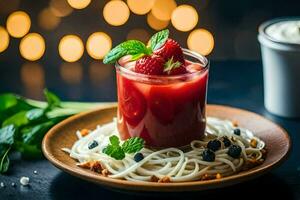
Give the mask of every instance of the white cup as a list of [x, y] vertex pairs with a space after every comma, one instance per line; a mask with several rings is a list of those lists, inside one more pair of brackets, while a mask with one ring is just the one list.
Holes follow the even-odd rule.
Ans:
[[285, 117], [300, 117], [300, 44], [288, 42], [284, 42], [281, 40], [275, 39], [266, 33], [266, 28], [273, 24], [286, 21], [291, 21], [300, 20], [300, 18], [280, 18], [264, 22], [259, 28], [258, 40], [260, 41], [263, 66], [264, 88], [264, 103], [267, 110], [273, 114]]

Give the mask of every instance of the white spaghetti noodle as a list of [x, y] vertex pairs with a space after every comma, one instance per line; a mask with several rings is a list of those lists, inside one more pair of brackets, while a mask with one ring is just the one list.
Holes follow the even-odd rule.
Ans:
[[[90, 162], [99, 161], [107, 173], [108, 177], [118, 179], [125, 179], [131, 181], [153, 181], [154, 176], [158, 180], [164, 180], [167, 176], [168, 182], [180, 182], [218, 178], [231, 175], [240, 171], [248, 167], [263, 161], [265, 143], [261, 140], [253, 135], [251, 131], [243, 128], [234, 126], [231, 121], [208, 117], [205, 137], [201, 140], [192, 141], [190, 145], [190, 150], [186, 151], [176, 148], [168, 148], [156, 151], [144, 147], [140, 152], [145, 156], [141, 161], [137, 162], [134, 159], [134, 155], [126, 153], [126, 157], [122, 160], [117, 160], [101, 152], [109, 143], [109, 137], [113, 135], [119, 136], [115, 120], [112, 122], [98, 127], [83, 138], [78, 130], [76, 133], [78, 139], [74, 144], [71, 149], [63, 148], [62, 150], [68, 153], [73, 158], [79, 161], [78, 165], [82, 165]], [[225, 147], [224, 143], [221, 141], [221, 148], [215, 152], [215, 160], [210, 162], [203, 160], [202, 154], [210, 140], [224, 138], [228, 138], [231, 144], [237, 145], [241, 147], [241, 154], [238, 158], [234, 158], [228, 155], [228, 151], [229, 147]], [[96, 140], [98, 144], [95, 148], [89, 149], [87, 145]], [[236, 128], [240, 129], [240, 135], [233, 134]], [[253, 146], [252, 142], [255, 142]]]

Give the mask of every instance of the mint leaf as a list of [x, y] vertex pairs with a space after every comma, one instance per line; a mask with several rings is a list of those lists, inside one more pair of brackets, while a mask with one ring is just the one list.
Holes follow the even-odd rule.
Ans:
[[136, 137], [132, 137], [134, 138], [131, 138], [127, 140], [123, 143], [122, 148], [125, 153], [135, 153], [139, 151], [143, 148], [144, 144], [144, 140], [142, 138]]
[[158, 32], [152, 36], [150, 40], [151, 46], [152, 51], [154, 51], [160, 48], [165, 43], [169, 36], [169, 31], [170, 30], [167, 29], [163, 30], [159, 32]]
[[47, 121], [39, 124], [31, 125], [25, 127], [20, 130], [20, 131], [22, 135], [22, 142], [28, 144], [32, 145], [36, 144], [40, 144], [45, 134], [51, 127], [55, 125], [55, 123], [51, 121]]
[[17, 113], [8, 118], [2, 123], [2, 127], [3, 127], [10, 125], [21, 126], [28, 124], [28, 120], [26, 116], [27, 111], [21, 111]]
[[44, 109], [36, 108], [32, 109], [28, 111], [27, 110], [26, 116], [29, 121], [34, 121], [40, 119], [44, 116], [45, 112], [44, 114]]
[[114, 135], [109, 138], [111, 145], [115, 146], [119, 146], [120, 140], [119, 142], [119, 138], [115, 135]]
[[9, 125], [7, 126], [6, 126], [0, 129], [0, 144], [4, 144], [11, 145], [14, 143], [15, 133], [16, 133], [16, 129], [14, 125]]
[[129, 40], [127, 41], [122, 43], [118, 45], [109, 52], [104, 58], [103, 63], [106, 64], [112, 64], [116, 62], [117, 60], [126, 55], [134, 55], [144, 53], [144, 54], [148, 54], [148, 50], [146, 46], [141, 42], [137, 40]]
[[121, 147], [119, 146], [108, 145], [106, 148], [104, 148], [102, 152], [108, 155], [117, 160], [121, 160], [125, 158], [125, 154]]
[[17, 97], [15, 95], [11, 94], [4, 94], [0, 95], [0, 111], [2, 111], [14, 106], [17, 105], [18, 101]]
[[110, 139], [110, 144], [102, 150], [102, 152], [108, 155], [117, 160], [123, 160], [121, 159], [125, 158], [125, 154], [122, 148], [121, 149], [119, 138], [117, 136], [113, 135], [114, 136], [110, 136], [109, 141]]
[[142, 138], [136, 137], [135, 137], [128, 139], [120, 146], [120, 142], [118, 137], [114, 135], [112, 136], [110, 136], [109, 141], [110, 139], [110, 144], [102, 150], [102, 152], [108, 155], [117, 160], [121, 160], [125, 158], [125, 153], [129, 153], [127, 154], [134, 153], [139, 151], [143, 148], [144, 144], [144, 140]]
[[17, 95], [13, 94], [2, 94], [4, 95], [0, 95], [0, 124], [1, 124], [7, 119], [17, 113], [21, 111], [29, 110], [33, 108], [33, 106], [27, 103], [26, 100]]
[[133, 61], [137, 60], [145, 55], [144, 53], [141, 53], [133, 55], [132, 54], [131, 61]]

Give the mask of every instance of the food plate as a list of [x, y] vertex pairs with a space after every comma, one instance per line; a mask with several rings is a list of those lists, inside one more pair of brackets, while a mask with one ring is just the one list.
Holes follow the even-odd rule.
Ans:
[[266, 159], [263, 164], [249, 170], [233, 175], [219, 179], [174, 183], [134, 182], [109, 178], [100, 175], [87, 169], [76, 166], [76, 161], [69, 157], [70, 156], [60, 149], [66, 147], [70, 148], [77, 139], [75, 132], [84, 128], [93, 129], [98, 125], [110, 122], [116, 115], [117, 107], [102, 109], [76, 115], [65, 120], [54, 127], [48, 132], [44, 138], [42, 145], [43, 153], [50, 162], [60, 169], [77, 177], [108, 187], [119, 189], [141, 191], [159, 191], [163, 192], [172, 191], [198, 191], [223, 187], [235, 184], [255, 178], [269, 171], [283, 162], [286, 158], [290, 150], [291, 144], [289, 136], [285, 130], [267, 119], [257, 114], [245, 110], [219, 105], [207, 105], [207, 115], [209, 116], [238, 122], [239, 126], [246, 128], [254, 132], [256, 136], [265, 141], [268, 153]]

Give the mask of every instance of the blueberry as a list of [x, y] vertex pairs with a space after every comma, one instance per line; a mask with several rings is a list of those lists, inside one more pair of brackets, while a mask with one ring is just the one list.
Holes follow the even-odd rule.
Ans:
[[222, 136], [222, 141], [225, 147], [229, 147], [231, 145], [231, 141], [225, 136], [223, 138]]
[[240, 146], [236, 145], [231, 145], [228, 150], [227, 154], [233, 158], [239, 158], [242, 150]]
[[91, 149], [92, 149], [98, 146], [98, 142], [94, 140], [90, 143], [89, 142], [88, 148]]
[[144, 157], [142, 153], [136, 153], [134, 156], [134, 160], [137, 162], [139, 162], [144, 159]]
[[236, 135], [240, 136], [241, 132], [240, 129], [234, 129], [233, 133]]
[[219, 140], [215, 139], [216, 140], [210, 140], [207, 145], [207, 148], [213, 151], [215, 151], [219, 150], [221, 146], [221, 142]]
[[213, 162], [215, 159], [215, 154], [212, 150], [208, 149], [205, 149], [202, 154], [202, 156], [203, 160], [209, 162]]

